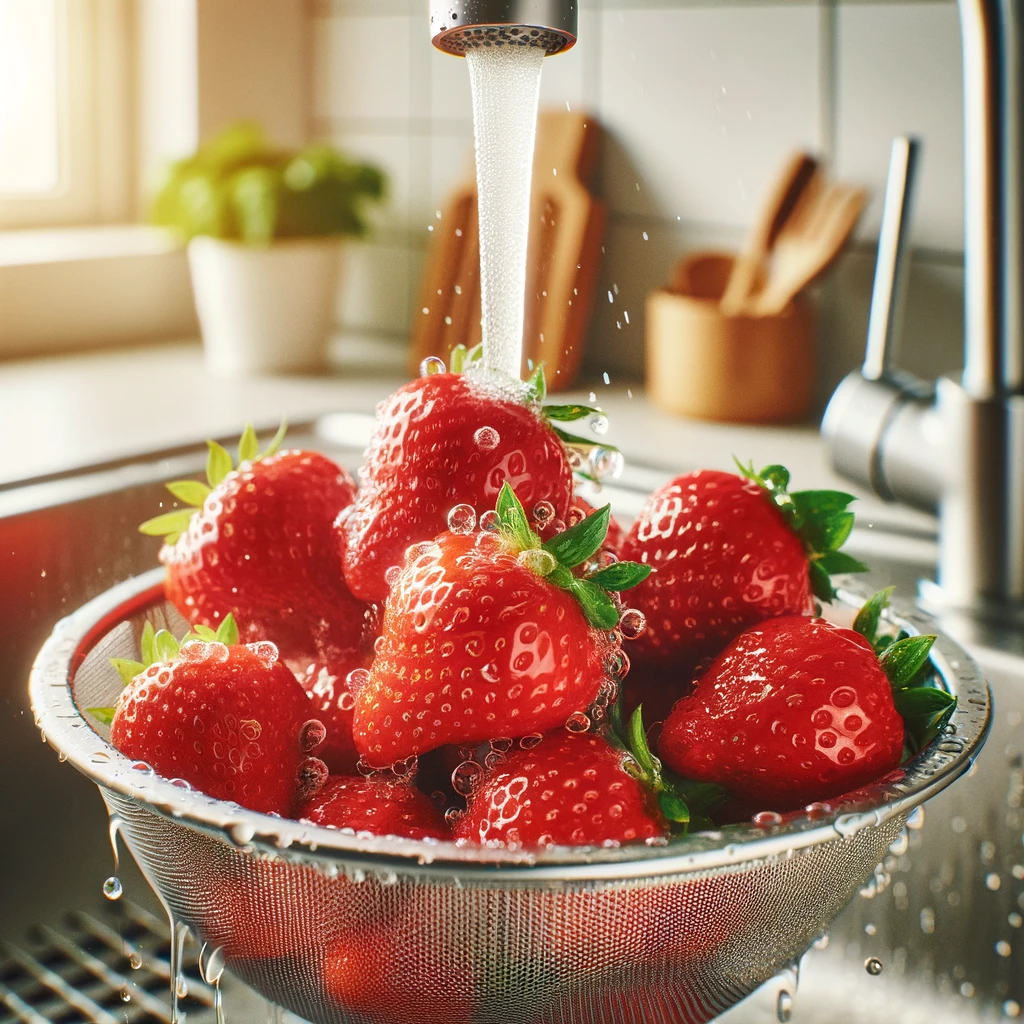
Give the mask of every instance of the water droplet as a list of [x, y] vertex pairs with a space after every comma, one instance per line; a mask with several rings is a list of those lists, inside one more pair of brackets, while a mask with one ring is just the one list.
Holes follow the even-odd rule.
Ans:
[[532, 518], [534, 522], [538, 527], [542, 527], [552, 520], [556, 514], [556, 510], [552, 503], [545, 501], [541, 501], [536, 504], [532, 511]]
[[[613, 680], [620, 681], [626, 677], [630, 668], [630, 661], [627, 655], [620, 649], [614, 649], [605, 656], [603, 664], [606, 672]], [[614, 694], [614, 688], [611, 692], [603, 686], [598, 695], [601, 701], [608, 703]]]
[[450, 828], [454, 828], [463, 815], [462, 811], [455, 807], [449, 807], [444, 813], [445, 822], [449, 825]]
[[830, 937], [827, 932], [822, 934], [819, 938], [814, 941], [813, 946], [814, 950], [823, 951], [829, 947], [830, 941]]
[[775, 827], [783, 822], [782, 815], [777, 812], [768, 810], [770, 811], [762, 811], [755, 814], [752, 819], [753, 823], [758, 827], [767, 828]]
[[420, 376], [424, 377], [446, 372], [446, 366], [443, 360], [436, 356], [429, 356], [422, 360], [419, 368]]
[[136, 761], [131, 765], [132, 770], [144, 775], [151, 775], [155, 774], [153, 767], [146, 762], [142, 761]]
[[520, 552], [517, 558], [518, 562], [536, 575], [546, 577], [557, 567], [558, 563], [555, 557], [549, 552], [541, 548], [529, 549]]
[[777, 1020], [782, 1024], [788, 1024], [792, 1016], [792, 1006], [793, 1002], [792, 995], [787, 991], [783, 990], [778, 994], [776, 1008], [776, 1012]]
[[120, 997], [123, 1002], [127, 1003], [131, 1001], [131, 995], [127, 985], [120, 990]]
[[484, 764], [486, 768], [493, 769], [505, 762], [505, 756], [501, 752], [492, 750], [484, 757]]
[[447, 518], [448, 528], [451, 533], [458, 535], [468, 535], [476, 528], [477, 520], [476, 512], [473, 506], [463, 503], [455, 506], [450, 510]]
[[622, 454], [617, 450], [596, 446], [591, 451], [588, 459], [592, 476], [599, 482], [610, 478], [615, 479], [620, 476], [624, 467], [624, 460]]
[[251, 824], [239, 822], [231, 825], [228, 831], [233, 841], [240, 845], [245, 845], [249, 843], [255, 835], [255, 828]]
[[452, 785], [456, 792], [463, 796], [471, 796], [480, 783], [484, 770], [481, 765], [473, 761], [463, 761], [452, 772]]
[[176, 993], [179, 999], [182, 999], [188, 996], [188, 984], [187, 979], [183, 976], [179, 976], [176, 987]]
[[345, 683], [353, 698], [358, 699], [362, 690], [370, 680], [370, 671], [364, 668], [358, 668], [351, 671], [346, 677]]
[[543, 734], [535, 733], [520, 738], [519, 745], [522, 749], [531, 749], [541, 742], [543, 738]]
[[103, 894], [108, 900], [115, 901], [121, 898], [123, 891], [122, 882], [115, 876], [111, 876], [104, 881], [102, 887]]
[[925, 811], [923, 807], [919, 805], [908, 817], [906, 823], [906, 827], [911, 830], [919, 830], [924, 826], [925, 820]]
[[864, 965], [866, 971], [869, 975], [877, 977], [883, 972], [883, 963], [877, 957], [871, 957], [865, 960]]
[[500, 442], [500, 434], [494, 427], [485, 425], [477, 429], [474, 433], [473, 438], [476, 445], [483, 451], [491, 451], [495, 449]]
[[996, 891], [1000, 889], [1001, 885], [1001, 877], [996, 873], [989, 873], [984, 880], [987, 888], [992, 891]]
[[142, 958], [137, 953], [133, 952], [129, 956], [128, 961], [129, 965], [132, 970], [137, 970], [141, 968], [143, 963]]
[[385, 581], [389, 588], [393, 588], [397, 582], [401, 574], [401, 567], [396, 565], [391, 565], [385, 572]]
[[903, 855], [909, 850], [909, 835], [905, 828], [890, 845], [889, 850], [893, 855], [898, 857]]
[[1003, 958], [1007, 958], [1011, 956], [1012, 950], [1010, 943], [1005, 940], [1000, 940], [996, 942], [994, 949], [997, 955]]
[[601, 436], [607, 434], [609, 427], [609, 422], [607, 416], [602, 413], [599, 413], [590, 417], [589, 424], [590, 430], [595, 434]]
[[312, 751], [323, 742], [327, 734], [327, 729], [321, 721], [312, 718], [303, 724], [300, 731], [300, 747], [303, 752], [308, 753]]
[[479, 520], [479, 525], [480, 529], [486, 532], [497, 532], [500, 526], [500, 520], [496, 511], [492, 510], [487, 510], [480, 515]]
[[583, 711], [575, 711], [566, 721], [565, 726], [568, 731], [575, 733], [583, 733], [588, 731], [592, 724], [590, 719]]
[[646, 617], [639, 609], [627, 608], [621, 613], [618, 628], [624, 638], [632, 640], [641, 636], [646, 628]]
[[1011, 999], [1005, 1001], [1002, 1006], [1002, 1011], [1005, 1016], [1012, 1018], [1018, 1018], [1021, 1014], [1021, 1007], [1019, 1003]]

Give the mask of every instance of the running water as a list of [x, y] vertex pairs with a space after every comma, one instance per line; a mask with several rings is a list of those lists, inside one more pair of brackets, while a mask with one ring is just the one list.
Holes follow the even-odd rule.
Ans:
[[544, 48], [528, 46], [494, 46], [470, 50], [466, 55], [472, 88], [476, 146], [484, 365], [486, 370], [501, 371], [519, 380], [521, 374], [530, 197], [541, 70], [545, 54]]

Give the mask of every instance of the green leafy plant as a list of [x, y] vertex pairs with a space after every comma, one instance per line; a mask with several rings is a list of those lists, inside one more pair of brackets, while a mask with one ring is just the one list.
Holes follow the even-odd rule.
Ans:
[[351, 161], [331, 146], [316, 143], [295, 152], [272, 146], [259, 126], [251, 122], [239, 122], [189, 156], [170, 165], [152, 204], [151, 221], [174, 229], [187, 239], [201, 235], [265, 246], [275, 239], [337, 235], [364, 235], [366, 228], [365, 207], [383, 198], [386, 182], [382, 171], [371, 165]]

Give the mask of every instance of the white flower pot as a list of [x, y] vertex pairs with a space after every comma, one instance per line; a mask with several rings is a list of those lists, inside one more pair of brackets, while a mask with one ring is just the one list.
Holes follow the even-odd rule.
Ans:
[[192, 238], [187, 251], [208, 369], [217, 377], [321, 369], [326, 363], [327, 341], [332, 328], [341, 266], [342, 242], [336, 237], [277, 241], [264, 249], [208, 237]]

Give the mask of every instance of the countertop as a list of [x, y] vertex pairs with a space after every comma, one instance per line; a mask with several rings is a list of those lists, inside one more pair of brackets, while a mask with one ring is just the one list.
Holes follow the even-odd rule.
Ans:
[[[219, 380], [205, 374], [200, 346], [194, 341], [0, 363], [0, 429], [5, 440], [0, 466], [0, 488], [9, 489], [23, 482], [197, 442], [207, 437], [233, 438], [247, 420], [259, 427], [272, 427], [285, 415], [292, 423], [339, 411], [371, 415], [377, 403], [405, 380], [401, 349], [370, 339], [358, 339], [344, 348], [353, 355], [347, 368], [315, 376], [281, 376]], [[606, 384], [600, 381], [558, 397], [596, 404], [607, 413], [611, 428], [604, 439], [618, 446], [633, 465], [651, 471], [652, 487], [664, 476], [700, 466], [731, 469], [733, 455], [756, 464], [784, 463], [798, 488], [838, 487], [861, 495], [860, 519], [922, 531], [935, 529], [932, 517], [879, 502], [837, 477], [828, 466], [816, 425], [756, 426], [712, 423], [675, 417], [650, 405], [640, 384]]]

